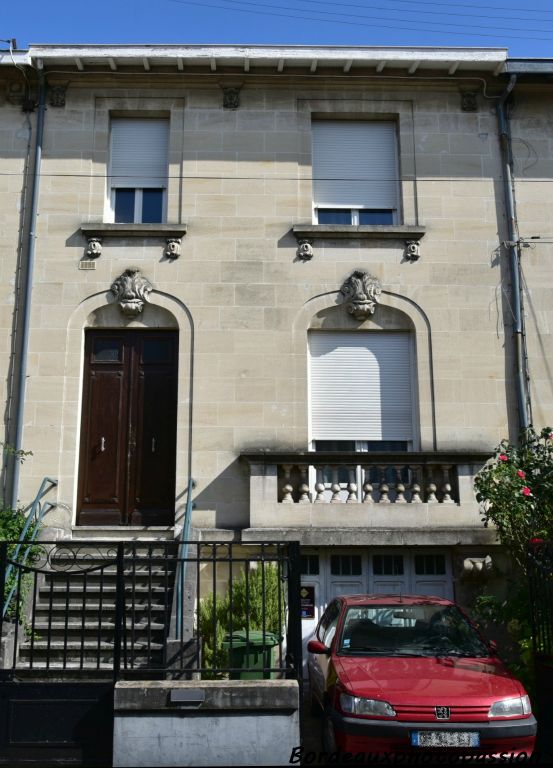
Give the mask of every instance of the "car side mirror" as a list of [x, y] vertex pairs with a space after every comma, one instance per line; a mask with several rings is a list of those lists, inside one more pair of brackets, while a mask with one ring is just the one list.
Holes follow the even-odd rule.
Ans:
[[491, 655], [494, 656], [498, 655], [498, 647], [496, 641], [492, 640], [488, 643]]
[[309, 641], [307, 645], [307, 649], [309, 653], [318, 654], [330, 655], [330, 649], [326, 646], [319, 640], [314, 639]]

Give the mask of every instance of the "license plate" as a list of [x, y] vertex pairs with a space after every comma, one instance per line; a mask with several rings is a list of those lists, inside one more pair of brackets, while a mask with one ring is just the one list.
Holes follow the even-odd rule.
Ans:
[[453, 747], [457, 748], [470, 747], [480, 747], [479, 733], [467, 731], [453, 731], [441, 730], [439, 731], [415, 731], [411, 732], [411, 745], [419, 747]]

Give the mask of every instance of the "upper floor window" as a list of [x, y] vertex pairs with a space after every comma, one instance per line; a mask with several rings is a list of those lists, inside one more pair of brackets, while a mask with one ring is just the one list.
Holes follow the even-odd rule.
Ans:
[[370, 121], [316, 120], [312, 124], [313, 164], [313, 191], [314, 221], [319, 224], [344, 224], [348, 225], [381, 224], [398, 224], [400, 219], [399, 202], [399, 179], [397, 155], [396, 126], [392, 121]]
[[113, 118], [111, 122], [110, 163], [108, 190], [110, 219], [117, 223], [159, 223], [165, 220], [166, 208], [168, 165], [169, 120], [165, 119], [151, 118]]

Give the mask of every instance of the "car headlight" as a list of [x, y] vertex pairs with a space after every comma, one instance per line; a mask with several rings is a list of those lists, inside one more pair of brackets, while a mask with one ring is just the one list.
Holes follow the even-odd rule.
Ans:
[[526, 694], [525, 696], [501, 700], [493, 703], [488, 713], [488, 718], [503, 717], [518, 717], [532, 714], [531, 713], [531, 706], [529, 698]]
[[340, 696], [340, 707], [344, 713], [364, 716], [395, 717], [396, 713], [392, 706], [388, 702], [377, 700], [356, 697], [343, 693]]

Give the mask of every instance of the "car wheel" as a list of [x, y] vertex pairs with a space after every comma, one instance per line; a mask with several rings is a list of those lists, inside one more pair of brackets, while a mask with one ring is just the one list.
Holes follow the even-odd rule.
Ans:
[[323, 751], [329, 753], [337, 752], [337, 747], [334, 726], [328, 710], [325, 710], [322, 724], [321, 739]]

